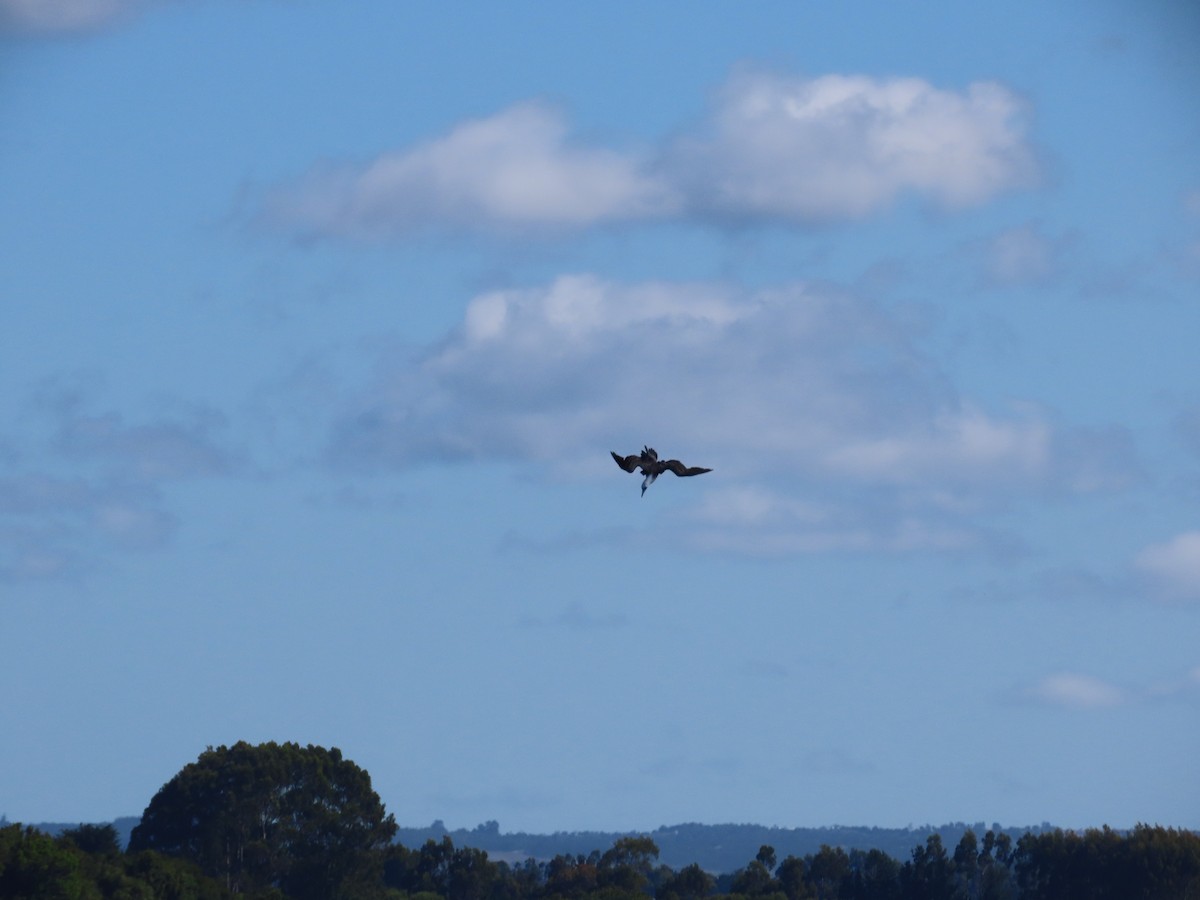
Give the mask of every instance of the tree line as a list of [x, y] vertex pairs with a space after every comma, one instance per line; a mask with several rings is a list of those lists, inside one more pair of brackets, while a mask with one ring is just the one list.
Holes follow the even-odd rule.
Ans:
[[[651, 836], [660, 850], [659, 861], [676, 868], [695, 862], [713, 873], [732, 872], [744, 866], [764, 844], [774, 847], [780, 860], [789, 855], [800, 857], [816, 853], [823, 845], [862, 850], [878, 849], [898, 859], [908, 859], [912, 848], [936, 832], [947, 846], [954, 847], [968, 829], [981, 836], [991, 829], [995, 834], [1006, 833], [1014, 842], [1025, 834], [1053, 830], [1049, 823], [1023, 828], [1007, 827], [982, 822], [898, 827], [869, 827], [837, 826], [791, 828], [734, 823], [714, 824], [684, 823], [662, 826], [650, 831], [559, 831], [549, 834], [502, 830], [494, 819], [471, 828], [448, 829], [440, 819], [425, 827], [400, 826], [395, 840], [409, 847], [421, 847], [429, 838], [439, 841], [448, 834], [456, 845], [473, 847], [487, 851], [492, 858], [519, 859], [529, 855], [545, 860], [561, 854], [589, 854], [592, 849], [610, 847], [618, 838], [632, 834]], [[137, 820], [133, 820], [126, 832], [130, 831]]]
[[0, 826], [0, 897], [16, 900], [228, 900], [540, 900], [699, 900], [716, 897], [744, 900], [1038, 900], [1182, 900], [1200, 897], [1200, 834], [1140, 824], [1127, 834], [1109, 829], [1031, 832], [1014, 840], [1005, 833], [967, 831], [951, 850], [935, 832], [902, 860], [882, 851], [822, 846], [817, 852], [778, 859], [774, 847], [765, 844], [737, 871], [716, 876], [694, 863], [675, 868], [659, 863], [659, 848], [649, 835], [619, 836], [609, 848], [513, 863], [491, 860], [484, 850], [456, 845], [448, 835], [413, 848], [394, 842], [397, 826], [371, 787], [368, 774], [334, 749], [292, 744], [243, 744], [208, 749], [155, 794], [124, 851], [113, 826], [82, 825], [54, 837], [19, 825]]

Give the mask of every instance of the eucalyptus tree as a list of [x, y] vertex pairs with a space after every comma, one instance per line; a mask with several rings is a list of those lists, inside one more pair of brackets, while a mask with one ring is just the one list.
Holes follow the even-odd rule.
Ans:
[[195, 861], [204, 872], [222, 881], [232, 892], [249, 893], [274, 888], [297, 900], [332, 900], [381, 877], [382, 855], [395, 833], [397, 825], [373, 790], [368, 773], [343, 756], [337, 748], [270, 743], [256, 745], [240, 742], [231, 747], [208, 748], [194, 763], [189, 763], [154, 795], [130, 838], [129, 852], [151, 850]]

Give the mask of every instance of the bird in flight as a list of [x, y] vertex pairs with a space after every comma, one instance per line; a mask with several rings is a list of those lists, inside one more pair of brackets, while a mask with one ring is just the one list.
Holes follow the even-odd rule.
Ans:
[[712, 471], [708, 468], [684, 466], [678, 459], [659, 460], [657, 452], [652, 448], [645, 446], [640, 454], [622, 456], [610, 451], [613, 458], [624, 471], [631, 473], [640, 468], [645, 477], [642, 484], [642, 495], [661, 473], [669, 471], [680, 477], [694, 476]]

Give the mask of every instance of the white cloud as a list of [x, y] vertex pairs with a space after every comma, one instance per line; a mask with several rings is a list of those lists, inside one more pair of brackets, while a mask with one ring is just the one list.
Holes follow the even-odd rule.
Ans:
[[915, 347], [914, 336], [881, 309], [859, 299], [795, 286], [750, 293], [715, 284], [651, 282], [627, 285], [576, 274], [562, 277], [545, 287], [491, 292], [477, 297], [468, 305], [462, 326], [417, 363], [384, 380], [341, 429], [338, 449], [372, 461], [399, 464], [421, 459], [487, 457], [554, 458], [636, 433], [716, 448], [732, 457], [749, 452], [766, 464], [784, 464], [788, 469], [883, 483], [1036, 477], [1045, 466], [1045, 423], [992, 416], [961, 404]]
[[1046, 470], [1050, 453], [1051, 429], [1045, 421], [1012, 419], [999, 420], [967, 406], [940, 411], [921, 428], [901, 434], [874, 435], [830, 449], [828, 461], [831, 468], [862, 477], [909, 481], [927, 480], [934, 475], [946, 477], [958, 471], [964, 474], [994, 472], [999, 476], [1036, 477]]
[[267, 201], [267, 218], [300, 223], [301, 227], [328, 234], [363, 236], [414, 232], [430, 226], [454, 229], [515, 229], [571, 227], [664, 214], [675, 205], [667, 188], [647, 175], [638, 157], [570, 142], [562, 115], [544, 104], [528, 103], [512, 107], [489, 118], [464, 122], [444, 136], [412, 148], [383, 155], [365, 166], [326, 168], [311, 172], [297, 187], [275, 192]]
[[1098, 679], [1078, 673], [1063, 672], [1053, 674], [1044, 678], [1027, 692], [1030, 698], [1052, 706], [1080, 709], [1095, 709], [1113, 707], [1126, 702], [1128, 698], [1126, 692], [1117, 687]]
[[908, 191], [951, 209], [979, 204], [1002, 192], [1031, 184], [1037, 168], [1024, 136], [1022, 102], [999, 83], [975, 82], [963, 92], [941, 90], [918, 78], [875, 79], [864, 76], [828, 75], [812, 79], [754, 74], [736, 75], [721, 93], [707, 132], [677, 141], [668, 155], [674, 177], [686, 184], [690, 203], [720, 217], [777, 219], [804, 222], [858, 218], [882, 209]]
[[46, 33], [84, 31], [105, 25], [123, 15], [145, 5], [146, 0], [0, 0], [0, 26], [23, 31]]
[[1147, 684], [1133, 684], [1123, 688], [1105, 680], [1074, 672], [1060, 672], [1049, 675], [1020, 693], [1024, 699], [1051, 706], [1073, 709], [1094, 710], [1126, 705], [1144, 705], [1165, 702], [1194, 702], [1200, 698], [1200, 666], [1183, 672], [1175, 671], [1163, 679]]
[[1200, 530], [1182, 533], [1163, 543], [1147, 547], [1137, 556], [1135, 563], [1138, 568], [1157, 582], [1170, 597], [1181, 599], [1200, 600]]
[[980, 548], [994, 541], [994, 537], [928, 508], [915, 515], [878, 498], [869, 510], [860, 505], [830, 502], [818, 503], [754, 485], [739, 485], [706, 491], [692, 510], [685, 514], [685, 522], [691, 525], [687, 532], [686, 544], [704, 551], [768, 557], [810, 553], [863, 552], [899, 553], [917, 551], [956, 552]]
[[711, 524], [722, 525], [754, 526], [785, 521], [815, 524], [827, 520], [828, 510], [810, 502], [789, 500], [755, 485], [743, 485], [708, 491], [692, 514], [697, 520]]
[[859, 218], [883, 209], [903, 194], [913, 194], [950, 209], [979, 204], [1004, 191], [1032, 184], [1037, 167], [1024, 135], [1021, 100], [997, 83], [974, 83], [962, 92], [939, 89], [916, 78], [883, 80], [859, 76], [829, 75], [813, 79], [744, 73], [730, 79], [703, 126], [651, 151], [634, 153], [573, 140], [561, 113], [541, 103], [522, 103], [487, 118], [463, 122], [441, 137], [382, 155], [366, 164], [317, 167], [297, 183], [270, 191], [262, 208], [264, 219], [312, 234], [357, 237], [403, 235], [427, 229], [503, 231], [560, 230], [609, 223], [680, 217], [720, 221], [782, 221], [800, 224]]
[[[613, 476], [606, 450], [631, 451], [645, 443], [721, 474], [692, 482], [691, 496], [701, 502], [687, 526], [714, 546], [777, 553], [822, 549], [958, 550], [992, 542], [994, 536], [964, 519], [987, 504], [1004, 504], [1023, 492], [1095, 490], [1120, 483], [1121, 457], [1095, 452], [1104, 442], [1076, 439], [1036, 410], [1018, 407], [989, 410], [960, 397], [919, 349], [919, 334], [887, 310], [855, 296], [798, 285], [752, 291], [711, 283], [617, 283], [575, 274], [540, 287], [487, 292], [470, 301], [459, 327], [416, 357], [383, 360], [377, 378], [347, 404], [332, 433], [328, 454], [336, 466], [403, 468], [423, 463], [482, 459], [529, 461], [568, 477]], [[1095, 473], [1084, 485], [1073, 482], [1079, 469]]]

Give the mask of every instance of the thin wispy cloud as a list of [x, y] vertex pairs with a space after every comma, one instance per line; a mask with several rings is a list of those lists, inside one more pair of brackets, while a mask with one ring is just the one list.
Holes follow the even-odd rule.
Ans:
[[225, 423], [218, 414], [194, 408], [174, 416], [131, 422], [121, 412], [94, 412], [85, 394], [54, 378], [39, 385], [28, 403], [29, 421], [41, 424], [43, 429], [30, 428], [23, 446], [15, 446], [0, 469], [0, 578], [11, 581], [79, 576], [91, 570], [112, 554], [158, 550], [169, 543], [177, 531], [178, 521], [170, 507], [169, 484], [183, 480], [233, 476], [246, 470], [242, 455], [226, 446], [217, 435]]
[[1191, 601], [1200, 601], [1200, 531], [1189, 531], [1178, 534], [1164, 542], [1146, 547], [1136, 558], [1135, 565], [1157, 585], [1168, 598]]
[[577, 603], [569, 605], [556, 615], [548, 617], [523, 616], [519, 623], [524, 627], [543, 627], [562, 628], [579, 631], [604, 631], [623, 628], [629, 624], [628, 618], [625, 614], [616, 612], [595, 612]]
[[948, 210], [969, 207], [1035, 182], [1038, 167], [1025, 133], [1023, 102], [1002, 84], [975, 82], [962, 91], [940, 89], [919, 78], [885, 79], [840, 75], [806, 78], [745, 72], [734, 75], [717, 95], [709, 115], [699, 127], [643, 150], [606, 147], [574, 137], [562, 111], [537, 102], [521, 103], [486, 118], [461, 123], [447, 133], [416, 145], [386, 152], [365, 164], [321, 164], [296, 182], [269, 191], [259, 213], [265, 221], [310, 235], [345, 237], [401, 236], [431, 230], [531, 233], [655, 219], [685, 219], [728, 224], [774, 222], [807, 225], [861, 218], [884, 209], [908, 194]]
[[1061, 672], [1046, 676], [1026, 691], [1026, 696], [1030, 699], [1049, 706], [1074, 709], [1094, 710], [1121, 705], [1129, 699], [1127, 692], [1112, 684], [1084, 674], [1069, 672]]
[[1016, 545], [1012, 539], [961, 521], [945, 520], [935, 512], [926, 509], [912, 510], [899, 518], [888, 511], [867, 507], [857, 498], [831, 509], [828, 520], [816, 524], [781, 521], [756, 526], [734, 525], [693, 525], [686, 533], [687, 545], [703, 552], [756, 557], [776, 557], [815, 554], [877, 554], [921, 552], [958, 553], [985, 550], [990, 553], [1007, 553]]
[[1150, 685], [1146, 690], [1145, 695], [1149, 699], [1200, 701], [1200, 664], [1181, 675]]
[[47, 35], [86, 32], [109, 24], [128, 14], [139, 11], [149, 5], [150, 0], [0, 0], [0, 30]]
[[157, 489], [107, 479], [63, 478], [40, 471], [0, 477], [0, 580], [42, 579], [82, 574], [109, 551], [144, 551], [162, 547], [171, 537], [177, 525], [175, 517], [164, 507], [162, 495]]
[[185, 423], [173, 421], [128, 425], [120, 413], [110, 412], [100, 415], [79, 415], [64, 421], [55, 440], [62, 452], [73, 457], [107, 461], [140, 480], [162, 480], [229, 474], [238, 464], [235, 455], [215, 442], [208, 433], [208, 427], [198, 422]]
[[1175, 416], [1173, 422], [1173, 428], [1178, 438], [1190, 452], [1200, 457], [1200, 403], [1185, 406]]
[[1020, 692], [1023, 699], [1042, 705], [1055, 708], [1094, 711], [1129, 705], [1142, 705], [1161, 702], [1193, 702], [1200, 698], [1200, 665], [1175, 676], [1149, 684], [1121, 686], [1110, 681], [1080, 672], [1062, 671], [1047, 675]]
[[1182, 246], [1175, 254], [1181, 271], [1192, 277], [1200, 277], [1200, 217], [1200, 190], [1187, 191], [1183, 198], [1182, 204], [1190, 219], [1181, 237]]
[[1052, 281], [1062, 270], [1064, 257], [1071, 243], [1070, 239], [1048, 236], [1037, 223], [1029, 223], [1000, 232], [989, 240], [984, 248], [982, 264], [984, 279], [989, 286], [1002, 287], [1036, 285], [1044, 285]]
[[103, 380], [85, 373], [51, 377], [36, 383], [25, 405], [31, 418], [50, 428], [48, 435], [38, 439], [37, 452], [44, 459], [62, 459], [74, 465], [84, 464], [133, 483], [147, 483], [233, 474], [246, 468], [245, 456], [225, 441], [229, 421], [223, 413], [207, 406], [176, 401], [160, 402], [148, 413], [135, 417], [121, 410], [104, 409], [89, 378]]

